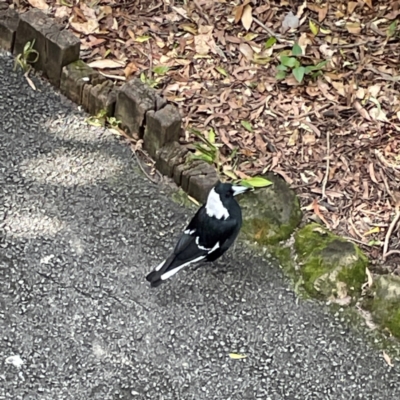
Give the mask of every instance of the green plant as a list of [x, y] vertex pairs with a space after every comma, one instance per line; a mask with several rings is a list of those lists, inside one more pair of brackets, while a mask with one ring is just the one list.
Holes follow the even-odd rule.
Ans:
[[21, 66], [19, 67], [25, 72], [29, 71], [31, 67], [30, 64], [36, 63], [37, 62], [39, 58], [39, 54], [37, 50], [33, 49], [34, 43], [35, 45], [35, 40], [31, 41], [33, 42], [27, 42], [24, 47], [23, 52], [17, 55], [15, 59], [14, 70], [16, 70], [17, 66]]
[[151, 87], [151, 88], [155, 88], [157, 87], [159, 82], [156, 80], [148, 76], [143, 72], [140, 75], [140, 80], [144, 83]]
[[302, 48], [299, 44], [295, 43], [291, 51], [291, 55], [283, 54], [280, 55], [280, 63], [277, 67], [278, 71], [276, 75], [276, 79], [280, 80], [284, 79], [291, 73], [299, 83], [302, 83], [305, 75], [310, 75], [314, 77], [320, 74], [320, 72], [327, 63], [326, 59], [316, 65], [310, 65], [306, 66], [302, 65], [301, 60], [303, 56]]
[[238, 159], [237, 156], [237, 149], [233, 149], [230, 156], [226, 157], [224, 162], [222, 162], [219, 151], [219, 148], [223, 145], [215, 142], [216, 136], [214, 130], [210, 129], [207, 134], [207, 137], [199, 131], [195, 129], [191, 129], [191, 132], [201, 141], [193, 143], [196, 150], [191, 156], [192, 161], [194, 159], [202, 160], [210, 164], [215, 166], [219, 175], [223, 175], [226, 177], [231, 179], [235, 183], [239, 183], [244, 186], [253, 187], [265, 187], [270, 185], [273, 183], [266, 179], [258, 176], [245, 179], [239, 179], [235, 173]]
[[111, 117], [107, 115], [107, 111], [103, 109], [99, 111], [96, 115], [86, 118], [86, 122], [90, 125], [99, 127], [106, 126], [113, 129], [119, 128], [121, 121], [114, 117]]

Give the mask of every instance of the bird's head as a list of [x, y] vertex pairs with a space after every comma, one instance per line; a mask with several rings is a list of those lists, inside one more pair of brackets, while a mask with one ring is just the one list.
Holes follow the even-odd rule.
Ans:
[[209, 193], [206, 205], [206, 210], [208, 215], [215, 217], [219, 219], [227, 219], [229, 216], [229, 208], [233, 201], [235, 196], [246, 192], [252, 189], [252, 188], [225, 183], [219, 182]]

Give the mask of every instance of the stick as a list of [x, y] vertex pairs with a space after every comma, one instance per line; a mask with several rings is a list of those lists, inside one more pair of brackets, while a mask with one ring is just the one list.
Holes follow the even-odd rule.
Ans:
[[330, 164], [330, 134], [328, 129], [327, 131], [327, 153], [326, 170], [324, 178], [322, 184], [322, 198], [323, 200], [326, 196], [325, 191], [326, 191], [326, 187], [328, 180], [329, 176]]
[[133, 150], [135, 149], [132, 149], [132, 153], [136, 160], [139, 167], [143, 173], [152, 183], [156, 184], [159, 182], [151, 176], [144, 168], [138, 156], [137, 155], [136, 151]]
[[[397, 205], [396, 209], [396, 213], [390, 225], [385, 237], [383, 252], [383, 259], [385, 260], [388, 254], [388, 250], [389, 242], [391, 235], [400, 217], [400, 209]], [[391, 253], [390, 251], [391, 254], [394, 250]]]
[[208, 24], [209, 25], [213, 25], [210, 22], [210, 21], [207, 15], [203, 12], [202, 8], [198, 2], [199, 1], [195, 0], [193, 1], [197, 9], [201, 15], [205, 20]]
[[386, 253], [386, 257], [390, 256], [388, 255], [396, 254], [400, 254], [400, 251], [398, 250], [392, 250]]
[[277, 34], [260, 21], [256, 18], [253, 15], [253, 21], [266, 31], [271, 37], [275, 37], [278, 42], [283, 43], [287, 43], [292, 44], [292, 42], [282, 38], [281, 35], [279, 35]]

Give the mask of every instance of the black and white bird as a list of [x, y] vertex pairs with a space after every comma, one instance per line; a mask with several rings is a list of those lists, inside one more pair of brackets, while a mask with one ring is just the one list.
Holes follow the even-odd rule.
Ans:
[[202, 261], [213, 261], [220, 257], [232, 245], [239, 233], [242, 223], [242, 216], [241, 209], [234, 196], [245, 192], [252, 189], [248, 187], [232, 185], [233, 184], [219, 182], [210, 192], [208, 196], [207, 201], [197, 212], [179, 239], [171, 255], [154, 269], [154, 271], [147, 275], [146, 279], [150, 282], [152, 287], [157, 287], [180, 270], [185, 267], [191, 264]]

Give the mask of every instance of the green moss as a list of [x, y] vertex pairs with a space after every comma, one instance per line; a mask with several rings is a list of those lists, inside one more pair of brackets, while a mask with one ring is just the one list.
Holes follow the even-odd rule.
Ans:
[[387, 328], [393, 336], [400, 338], [400, 277], [388, 275], [390, 276], [379, 276], [374, 283], [373, 287], [371, 289], [371, 296], [363, 301], [363, 306], [371, 312], [374, 318], [375, 322], [383, 328]]
[[301, 221], [302, 215], [298, 198], [286, 183], [279, 177], [273, 174], [267, 174], [266, 178], [274, 184], [266, 188], [256, 190], [255, 192], [248, 193], [240, 199], [240, 203], [243, 214], [243, 224], [242, 231], [245, 237], [262, 245], [273, 245], [289, 238]]
[[299, 257], [299, 261], [301, 265], [301, 272], [304, 282], [305, 289], [313, 296], [324, 298], [328, 298], [333, 295], [337, 296], [342, 295], [343, 287], [344, 282], [347, 294], [354, 296], [360, 294], [362, 285], [365, 281], [365, 269], [368, 264], [368, 260], [358, 247], [354, 244], [343, 239], [331, 233], [321, 226], [317, 224], [309, 224], [297, 232], [295, 236], [295, 248]]

